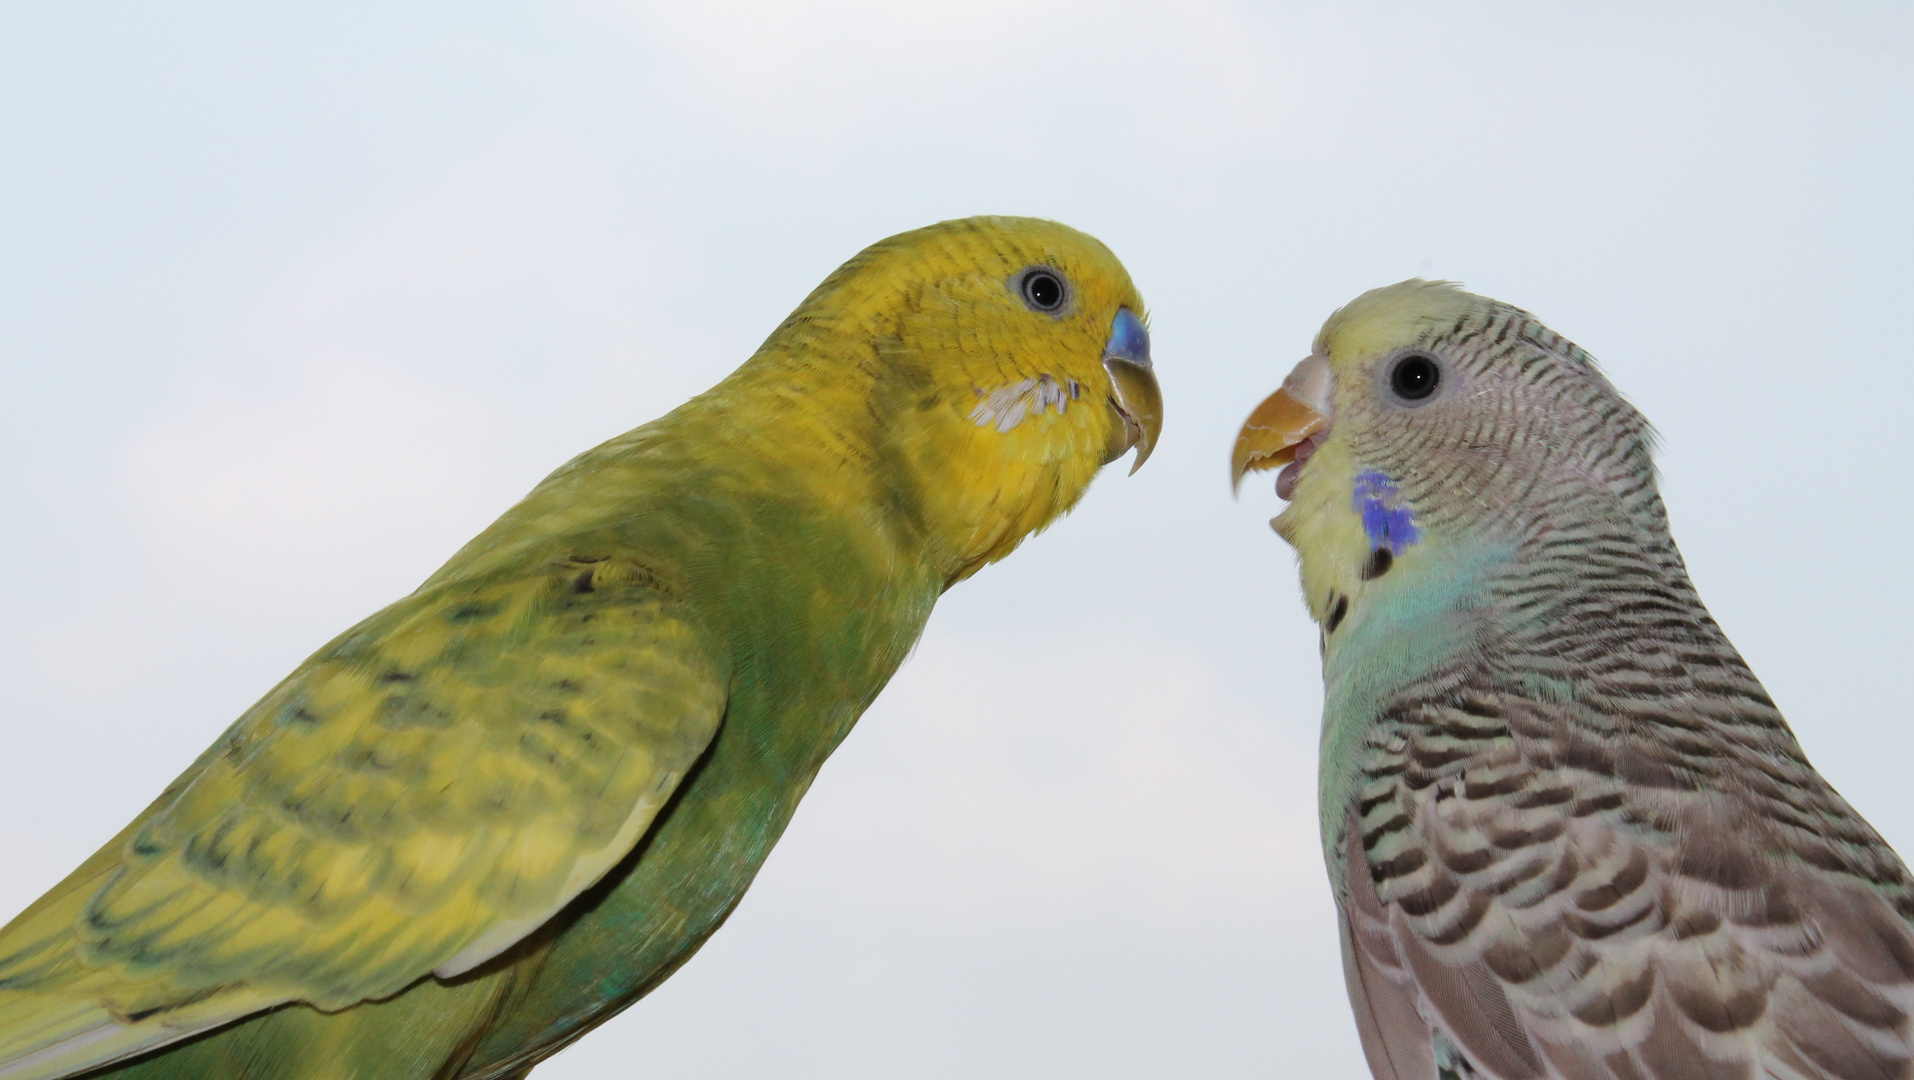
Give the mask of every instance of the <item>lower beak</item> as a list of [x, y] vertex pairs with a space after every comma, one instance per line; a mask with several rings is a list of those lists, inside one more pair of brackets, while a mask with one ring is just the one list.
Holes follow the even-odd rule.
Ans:
[[1162, 409], [1161, 391], [1151, 368], [1112, 358], [1103, 361], [1112, 381], [1113, 395], [1112, 405], [1122, 420], [1126, 430], [1126, 440], [1111, 460], [1135, 446], [1136, 454], [1130, 474], [1134, 474], [1150, 456], [1160, 434]]
[[1281, 467], [1294, 459], [1297, 445], [1329, 427], [1331, 375], [1327, 359], [1314, 354], [1297, 365], [1280, 388], [1256, 407], [1240, 430], [1232, 456], [1232, 491], [1238, 489], [1245, 473]]
[[1102, 361], [1111, 381], [1111, 406], [1124, 424], [1125, 440], [1105, 462], [1114, 461], [1134, 446], [1136, 454], [1130, 474], [1134, 474], [1149, 457], [1159, 438], [1162, 420], [1162, 397], [1150, 357], [1148, 335], [1141, 322], [1128, 308], [1119, 309]]

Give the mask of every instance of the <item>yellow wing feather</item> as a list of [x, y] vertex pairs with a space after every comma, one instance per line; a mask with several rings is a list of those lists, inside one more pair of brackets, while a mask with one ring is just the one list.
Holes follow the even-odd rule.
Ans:
[[726, 673], [642, 567], [626, 561], [557, 561], [533, 575], [439, 585], [396, 604], [335, 640], [245, 714], [139, 821], [0, 933], [0, 1078], [49, 1077], [117, 1059], [286, 1001], [332, 1010], [391, 995], [431, 972], [449, 978], [489, 959], [541, 924], [630, 851], [714, 734], [723, 712]]

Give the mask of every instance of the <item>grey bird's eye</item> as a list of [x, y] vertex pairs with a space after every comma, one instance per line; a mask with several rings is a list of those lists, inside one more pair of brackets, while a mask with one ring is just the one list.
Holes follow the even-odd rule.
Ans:
[[1023, 300], [1032, 310], [1047, 313], [1054, 313], [1063, 306], [1067, 297], [1066, 285], [1060, 275], [1048, 268], [1033, 268], [1024, 272], [1020, 284], [1020, 293]]
[[1398, 360], [1390, 374], [1390, 387], [1399, 398], [1411, 402], [1425, 400], [1435, 393], [1441, 381], [1441, 369], [1432, 358], [1419, 354], [1410, 354]]

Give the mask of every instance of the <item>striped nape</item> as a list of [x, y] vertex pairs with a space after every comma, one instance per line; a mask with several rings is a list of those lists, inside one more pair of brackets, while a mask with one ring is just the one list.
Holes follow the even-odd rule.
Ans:
[[1444, 322], [1421, 318], [1417, 334], [1395, 350], [1420, 349], [1441, 356], [1465, 384], [1466, 408], [1359, 417], [1351, 441], [1355, 459], [1389, 474], [1422, 524], [1436, 529], [1454, 525], [1525, 537], [1544, 525], [1598, 506], [1599, 516], [1665, 529], [1665, 515], [1655, 489], [1652, 429], [1609, 383], [1589, 354], [1523, 310], [1469, 296], [1476, 304], [1446, 311]]

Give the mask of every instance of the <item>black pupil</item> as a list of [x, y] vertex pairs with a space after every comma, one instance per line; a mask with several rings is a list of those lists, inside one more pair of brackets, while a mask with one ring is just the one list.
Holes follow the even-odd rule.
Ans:
[[1439, 384], [1440, 372], [1434, 362], [1427, 357], [1411, 356], [1401, 361], [1394, 370], [1392, 377], [1392, 387], [1399, 396], [1408, 400], [1420, 400], [1431, 395]]
[[1045, 272], [1038, 272], [1029, 275], [1025, 280], [1024, 289], [1026, 297], [1031, 305], [1042, 310], [1052, 310], [1061, 304], [1063, 297], [1063, 287], [1061, 281], [1053, 275]]

